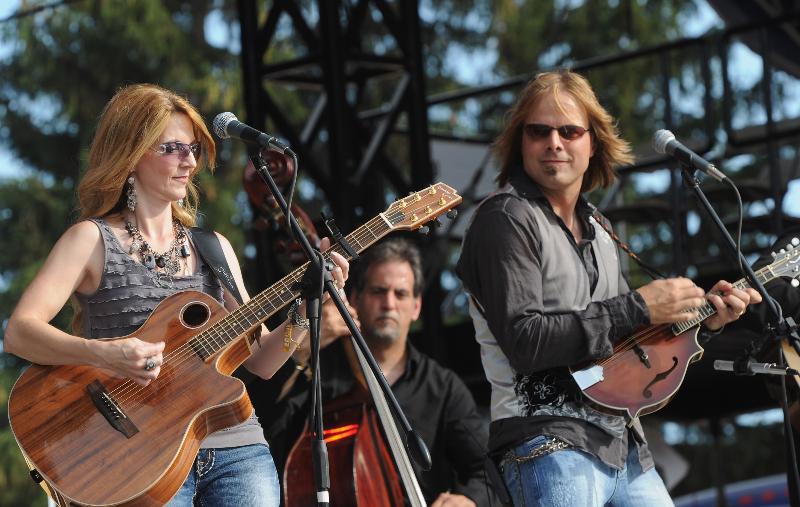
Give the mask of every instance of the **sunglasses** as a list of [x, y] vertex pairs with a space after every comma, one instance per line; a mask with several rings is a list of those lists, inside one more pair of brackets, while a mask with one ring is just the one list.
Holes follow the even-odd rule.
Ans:
[[202, 151], [201, 144], [197, 142], [190, 144], [183, 143], [177, 141], [161, 143], [155, 151], [162, 155], [169, 155], [177, 153], [181, 159], [187, 158], [190, 152], [194, 155], [195, 159], [198, 159]]
[[552, 130], [556, 130], [562, 139], [571, 141], [581, 138], [589, 129], [575, 125], [564, 125], [556, 127], [544, 124], [532, 123], [524, 125], [523, 129], [526, 135], [529, 139], [536, 140], [544, 139], [549, 137]]

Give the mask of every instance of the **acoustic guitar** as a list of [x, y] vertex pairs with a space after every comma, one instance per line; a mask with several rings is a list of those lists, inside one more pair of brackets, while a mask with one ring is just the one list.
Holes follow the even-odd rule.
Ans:
[[[252, 331], [299, 295], [295, 283], [300, 282], [307, 267], [306, 263], [229, 314], [214, 298], [197, 291], [180, 292], [163, 300], [133, 336], [148, 342], [166, 341], [160, 376], [144, 388], [130, 380], [117, 378], [104, 370], [82, 365], [54, 366], [32, 365], [22, 373], [9, 394], [8, 412], [13, 434], [36, 479], [44, 482], [51, 495], [60, 505], [125, 506], [162, 506], [177, 492], [190, 470], [202, 440], [212, 432], [241, 423], [251, 415], [253, 409], [242, 382], [229, 375], [251, 355]], [[398, 201], [345, 238], [359, 253], [394, 230], [413, 230], [459, 204], [462, 199], [449, 185], [438, 183]], [[349, 257], [338, 243], [326, 252], [334, 251]]]
[[[610, 357], [595, 362], [585, 367], [571, 371], [573, 377], [587, 399], [601, 411], [623, 415], [631, 419], [653, 412], [665, 406], [676, 393], [683, 381], [689, 364], [701, 358], [704, 350], [697, 341], [697, 334], [701, 323], [716, 313], [716, 309], [709, 301], [695, 310], [700, 314], [697, 318], [686, 322], [648, 326], [616, 344]], [[762, 285], [778, 277], [800, 277], [800, 247], [792, 246], [775, 255], [772, 263], [754, 273]], [[740, 289], [749, 288], [749, 283], [743, 278], [733, 284]]]

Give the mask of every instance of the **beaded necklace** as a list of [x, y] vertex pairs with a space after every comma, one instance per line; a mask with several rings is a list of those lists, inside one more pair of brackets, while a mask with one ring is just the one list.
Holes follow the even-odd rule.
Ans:
[[185, 230], [179, 220], [173, 220], [173, 227], [174, 237], [168, 250], [162, 253], [156, 252], [142, 236], [137, 226], [126, 219], [124, 227], [133, 240], [128, 253], [133, 254], [138, 252], [145, 267], [149, 270], [156, 286], [170, 288], [173, 283], [173, 277], [181, 268], [181, 258], [187, 258], [190, 254]]

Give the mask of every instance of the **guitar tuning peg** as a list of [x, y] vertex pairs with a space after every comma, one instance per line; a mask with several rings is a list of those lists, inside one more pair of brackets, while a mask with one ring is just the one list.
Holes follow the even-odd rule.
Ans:
[[772, 253], [771, 251], [771, 255], [773, 258], [777, 257], [777, 255], [774, 251]]
[[790, 242], [788, 245], [787, 243], [786, 250], [789, 251], [790, 251], [794, 249], [794, 247]]
[[792, 245], [796, 246], [800, 245], [800, 239], [796, 238], [798, 237], [793, 237], [795, 238], [792, 238], [791, 243]]
[[434, 219], [431, 222], [432, 225], [437, 228], [441, 227], [443, 225], [439, 218], [438, 217]]
[[790, 285], [795, 288], [799, 287], [800, 285], [800, 281], [797, 279], [795, 278], [790, 281]]
[[430, 227], [426, 226], [423, 226], [418, 229], [418, 232], [423, 235], [428, 235], [430, 231]]
[[449, 210], [446, 214], [447, 218], [452, 220], [456, 218], [458, 214], [458, 211], [454, 209], [453, 210]]
[[781, 254], [787, 253], [786, 252], [786, 250], [784, 249], [782, 249], [778, 252]]

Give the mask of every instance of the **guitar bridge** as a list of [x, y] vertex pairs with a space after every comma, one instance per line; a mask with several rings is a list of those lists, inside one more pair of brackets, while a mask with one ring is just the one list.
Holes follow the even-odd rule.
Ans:
[[90, 384], [86, 388], [93, 403], [100, 413], [104, 416], [111, 426], [128, 438], [130, 438], [139, 431], [136, 426], [108, 393], [104, 385], [96, 379]]

